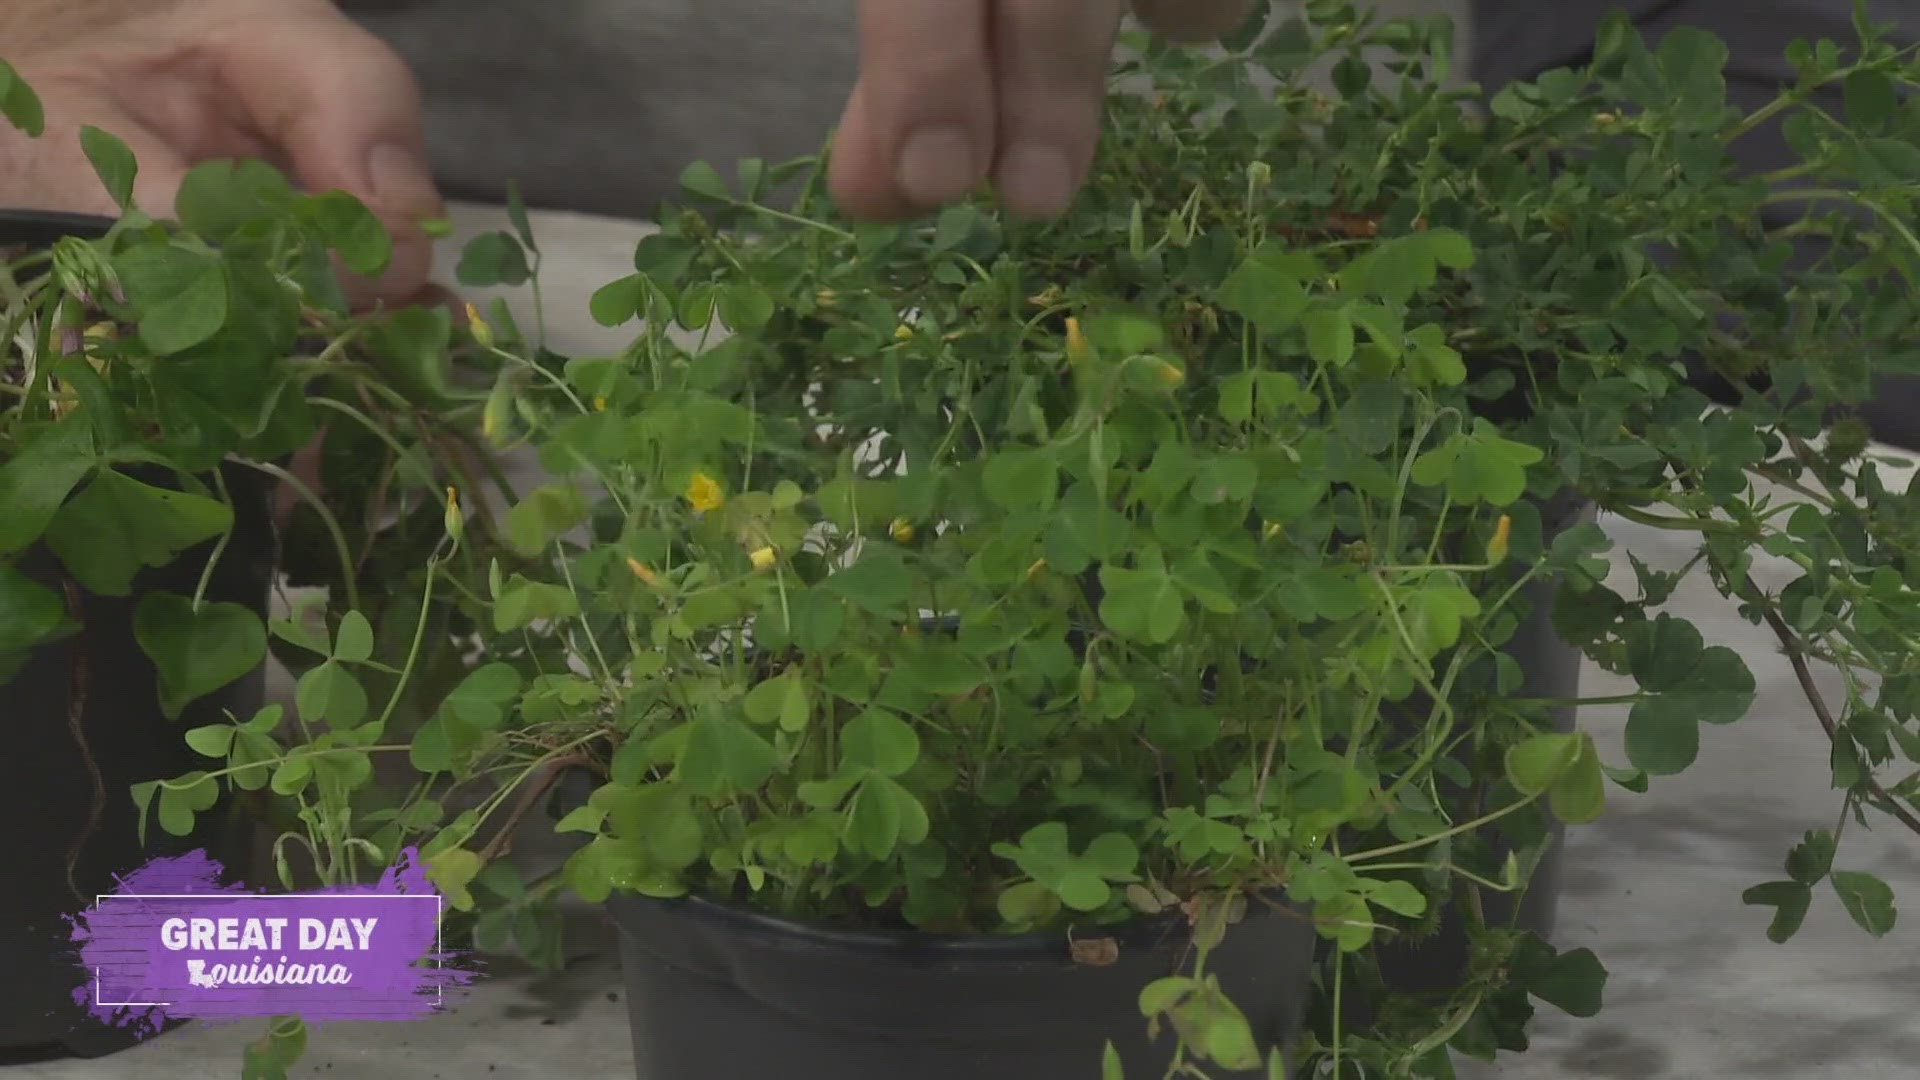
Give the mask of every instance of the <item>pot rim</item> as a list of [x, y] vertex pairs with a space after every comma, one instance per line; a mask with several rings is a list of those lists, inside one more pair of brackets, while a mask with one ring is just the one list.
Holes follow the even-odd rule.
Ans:
[[[629, 928], [622, 911], [644, 906], [724, 929], [779, 938], [798, 947], [824, 948], [867, 956], [907, 955], [965, 962], [1055, 961], [1072, 964], [1073, 943], [1111, 938], [1126, 953], [1157, 948], [1188, 933], [1187, 920], [1176, 910], [1105, 926], [1090, 925], [1085, 932], [1045, 931], [1010, 934], [963, 934], [912, 930], [851, 929], [759, 911], [740, 903], [691, 894], [672, 899], [649, 897], [635, 893], [614, 893], [605, 904], [616, 925]], [[1281, 893], [1272, 898], [1275, 906], [1292, 909]], [[1246, 919], [1268, 905], [1250, 903]]]
[[14, 207], [0, 207], [0, 243], [47, 245], [71, 235], [94, 240], [104, 235], [117, 223], [115, 218], [89, 213]]

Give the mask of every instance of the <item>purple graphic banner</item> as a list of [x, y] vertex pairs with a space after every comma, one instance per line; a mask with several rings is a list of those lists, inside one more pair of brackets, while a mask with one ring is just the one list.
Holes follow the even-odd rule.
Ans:
[[122, 879], [116, 892], [97, 897], [94, 905], [72, 921], [78, 960], [87, 980], [74, 997], [103, 1021], [153, 1031], [167, 1019], [230, 1019], [298, 1015], [310, 1023], [350, 1020], [394, 1021], [420, 1018], [443, 1007], [450, 993], [473, 979], [440, 944], [444, 898], [431, 886], [414, 850], [410, 849], [375, 884], [293, 894], [265, 894], [222, 883], [222, 868], [204, 853], [157, 860]]

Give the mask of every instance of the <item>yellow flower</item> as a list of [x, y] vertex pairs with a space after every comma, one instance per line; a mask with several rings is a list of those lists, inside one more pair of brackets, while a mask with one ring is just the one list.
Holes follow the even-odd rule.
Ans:
[[1076, 317], [1067, 317], [1066, 322], [1066, 353], [1070, 363], [1079, 364], [1086, 359], [1090, 351], [1079, 322]]
[[889, 534], [895, 541], [901, 544], [910, 544], [915, 536], [915, 529], [911, 522], [904, 518], [897, 518], [890, 524]]
[[492, 329], [481, 316], [478, 309], [472, 302], [465, 303], [465, 312], [470, 332], [473, 337], [482, 347], [490, 348], [495, 344]]
[[752, 551], [749, 556], [751, 564], [756, 571], [764, 571], [774, 566], [778, 558], [776, 550], [770, 546], [766, 546]]
[[914, 336], [914, 330], [908, 325], [903, 323], [896, 328], [894, 335], [896, 341], [904, 342], [911, 341]]
[[630, 557], [626, 561], [630, 572], [644, 584], [653, 587], [657, 587], [659, 583], [657, 575], [649, 568], [634, 558]]
[[689, 481], [685, 496], [695, 511], [705, 513], [719, 508], [725, 503], [725, 497], [718, 482], [704, 473], [696, 471]]
[[1487, 546], [1487, 559], [1490, 564], [1497, 564], [1504, 560], [1508, 551], [1512, 522], [1510, 516], [1502, 514], [1497, 523], [1494, 533]]
[[1185, 374], [1179, 367], [1163, 359], [1156, 359], [1154, 373], [1157, 379], [1164, 385], [1170, 388], [1179, 386], [1185, 380]]
[[596, 412], [604, 412], [608, 406], [608, 401], [606, 397], [602, 396], [596, 396], [593, 401], [593, 407]]

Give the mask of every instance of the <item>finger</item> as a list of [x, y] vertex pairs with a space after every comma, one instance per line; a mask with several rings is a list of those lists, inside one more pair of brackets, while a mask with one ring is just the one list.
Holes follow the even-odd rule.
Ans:
[[995, 15], [994, 45], [997, 62], [999, 138], [993, 181], [1008, 210], [1020, 216], [1046, 216], [1065, 211], [1090, 168], [1098, 142], [1110, 59], [1124, 0], [999, 0]]
[[335, 13], [265, 25], [255, 23], [217, 36], [212, 48], [223, 76], [261, 136], [281, 150], [298, 181], [310, 191], [343, 190], [361, 199], [382, 219], [393, 239], [393, 259], [374, 289], [384, 297], [404, 297], [426, 285], [432, 270], [433, 244], [418, 222], [443, 214], [443, 204], [429, 171], [418, 88], [406, 66], [379, 40]]
[[1132, 6], [1137, 18], [1150, 29], [1170, 39], [1189, 42], [1214, 40], [1230, 33], [1245, 23], [1253, 11], [1255, 0], [1132, 0]]
[[993, 156], [995, 119], [988, 0], [862, 0], [860, 11], [860, 76], [838, 133], [830, 164], [830, 184], [836, 198], [847, 212], [870, 218], [893, 218], [917, 213], [966, 195], [987, 177]]

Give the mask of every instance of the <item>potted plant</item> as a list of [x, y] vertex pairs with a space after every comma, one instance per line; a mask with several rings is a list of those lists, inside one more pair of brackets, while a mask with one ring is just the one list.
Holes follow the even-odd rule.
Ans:
[[[1522, 1049], [1535, 999], [1590, 1016], [1605, 971], [1492, 914], [1489, 898], [1527, 890], [1553, 823], [1591, 820], [1609, 783], [1631, 791], [1692, 764], [1701, 724], [1739, 720], [1755, 691], [1743, 660], [1664, 606], [1679, 575], [1636, 564], [1631, 596], [1610, 578], [1605, 533], [1560, 508], [1582, 505], [1701, 538], [1695, 569], [1778, 636], [1806, 689], [1844, 810], [1916, 824], [1913, 782], [1881, 779], [1895, 760], [1920, 758], [1908, 645], [1916, 636], [1907, 505], [1847, 410], [1915, 350], [1914, 115], [1897, 96], [1916, 69], [1863, 22], [1857, 55], [1829, 43], [1794, 49], [1801, 82], [1756, 114], [1725, 108], [1719, 42], [1681, 31], [1650, 51], [1623, 20], [1603, 25], [1591, 65], [1504, 90], [1481, 117], [1471, 92], [1444, 90], [1445, 26], [1369, 20], [1348, 4], [1319, 0], [1297, 19], [1208, 55], [1137, 46], [1095, 175], [1073, 212], [1050, 225], [1008, 223], [982, 202], [907, 227], [850, 224], [824, 204], [817, 161], [687, 170], [685, 199], [592, 304], [603, 324], [644, 323], [619, 356], [559, 358], [477, 311], [442, 361], [484, 366], [465, 418], [499, 446], [531, 443], [552, 478], [480, 530], [465, 514], [477, 491], [455, 485], [423, 562], [412, 631], [390, 652], [369, 645], [366, 616], [335, 595], [323, 635], [292, 630], [334, 682], [395, 673], [385, 707], [321, 731], [322, 698], [301, 707], [307, 730], [267, 747], [244, 722], [190, 733], [214, 762], [193, 785], [252, 775], [308, 807], [296, 836], [324, 880], [342, 880], [415, 842], [479, 941], [546, 941], [537, 907], [563, 889], [607, 905], [621, 929], [641, 1076], [828, 1075], [1451, 1075], [1453, 1057]], [[1570, 704], [1515, 659], [1539, 625], [1635, 682], [1625, 764], [1603, 763], [1591, 737], [1555, 721]], [[1836, 858], [1837, 831], [1813, 831], [1748, 902], [1776, 909], [1770, 937], [1789, 937], [1824, 884], [1872, 934], [1893, 924], [1887, 886]], [[1438, 993], [1392, 992], [1368, 954], [1424, 935], [1451, 911], [1468, 934], [1469, 964]], [[514, 832], [568, 774], [594, 778], [556, 825], [586, 838], [560, 873], [531, 879], [505, 856]], [[539, 251], [519, 214], [462, 260], [473, 283], [525, 279]], [[1774, 176], [1737, 176], [1726, 145], [1783, 115], [1804, 162]], [[304, 1036], [289, 1024], [254, 1051], [256, 1067], [284, 1067]], [[1803, 576], [1777, 593], [1753, 583], [1756, 559], [1787, 559]], [[1828, 703], [1809, 672], [1821, 660], [1847, 672], [1845, 703]], [[404, 688], [431, 657], [467, 664], [420, 694]], [[1687, 381], [1692, 359], [1735, 388], [1721, 405]], [[385, 747], [414, 771], [388, 791], [368, 760]], [[1803, 104], [1835, 83], [1848, 89], [1844, 119]], [[1813, 263], [1785, 270], [1789, 240], [1824, 240]], [[1331, 55], [1335, 93], [1315, 91], [1305, 69]], [[1758, 208], [1806, 205], [1782, 236]], [[451, 641], [430, 632], [439, 610], [462, 628]]]
[[[67, 918], [155, 852], [207, 848], [228, 868], [246, 873], [253, 826], [232, 792], [189, 781], [156, 796], [156, 780], [186, 774], [202, 761], [181, 732], [263, 714], [268, 606], [284, 536], [302, 551], [310, 534], [342, 536], [334, 514], [288, 467], [291, 456], [345, 416], [364, 421], [401, 452], [422, 459], [435, 447], [414, 445], [416, 411], [432, 399], [399, 395], [409, 359], [429, 312], [404, 312], [352, 324], [329, 256], [356, 273], [377, 273], [388, 257], [388, 239], [366, 208], [338, 194], [303, 196], [259, 163], [210, 162], [185, 179], [178, 225], [157, 224], [130, 201], [137, 163], [113, 134], [87, 128], [80, 139], [100, 178], [125, 211], [117, 221], [29, 211], [0, 211], [0, 291], [6, 337], [0, 367], [0, 667], [18, 744], [0, 807], [14, 827], [4, 851], [18, 879], [0, 910], [0, 1055], [10, 1059], [65, 1053], [92, 1056], [128, 1046], [138, 1032], [97, 1022], [75, 1004]], [[18, 130], [37, 137], [45, 124], [32, 89], [0, 62], [0, 107]], [[289, 488], [315, 505], [331, 531], [303, 517], [276, 522], [275, 504]], [[147, 845], [143, 817], [156, 810], [167, 840]]]

